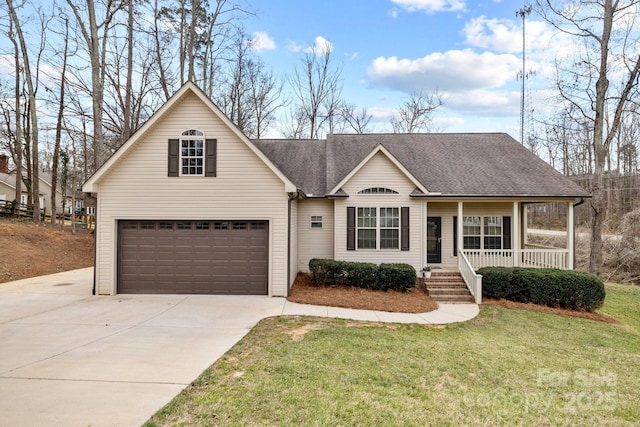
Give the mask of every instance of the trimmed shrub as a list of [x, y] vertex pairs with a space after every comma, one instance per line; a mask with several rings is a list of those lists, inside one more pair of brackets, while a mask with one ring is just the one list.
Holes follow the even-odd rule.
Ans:
[[417, 277], [416, 270], [411, 265], [399, 263], [393, 264], [388, 264], [382, 263], [378, 268], [377, 279], [378, 287], [384, 290], [388, 290], [390, 289], [401, 292], [406, 292], [410, 288], [415, 287]]
[[309, 267], [312, 273], [312, 283], [317, 286], [320, 286], [334, 284], [339, 284], [344, 281], [344, 262], [332, 260], [333, 259], [321, 259], [315, 258], [310, 260]]
[[588, 273], [569, 270], [520, 268], [487, 267], [477, 270], [483, 277], [483, 296], [493, 298], [502, 298], [518, 302], [529, 303], [576, 310], [591, 311], [601, 307], [605, 298], [605, 291], [603, 282], [597, 277]]
[[341, 262], [344, 270], [344, 277], [346, 285], [350, 286], [373, 289], [376, 285], [376, 279], [378, 266], [373, 263], [349, 262]]
[[417, 277], [415, 269], [410, 264], [384, 264], [378, 265], [370, 263], [338, 261], [330, 259], [319, 259], [315, 258], [310, 260], [309, 267], [312, 274], [312, 283], [317, 286], [351, 286], [371, 289], [384, 290], [392, 289], [398, 291], [405, 292], [410, 288], [415, 286]]

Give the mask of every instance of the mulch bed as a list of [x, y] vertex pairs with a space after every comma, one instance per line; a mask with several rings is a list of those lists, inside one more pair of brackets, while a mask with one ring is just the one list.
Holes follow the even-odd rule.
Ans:
[[405, 293], [393, 291], [385, 291], [373, 290], [351, 287], [317, 286], [313, 285], [309, 274], [299, 273], [291, 289], [290, 295], [287, 300], [293, 302], [306, 304], [330, 306], [346, 308], [374, 310], [378, 311], [412, 313], [422, 313], [432, 311], [438, 308], [437, 303], [420, 289], [414, 288]]
[[543, 306], [530, 303], [522, 303], [501, 299], [497, 299], [483, 298], [482, 304], [487, 305], [499, 306], [505, 308], [527, 310], [568, 317], [574, 317], [615, 324], [622, 324], [624, 323], [614, 318], [601, 313], [594, 312], [578, 311], [566, 309]]

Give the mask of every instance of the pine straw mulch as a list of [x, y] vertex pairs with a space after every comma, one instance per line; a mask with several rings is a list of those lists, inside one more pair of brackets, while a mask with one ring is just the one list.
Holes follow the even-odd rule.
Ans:
[[[299, 273], [291, 289], [288, 301], [304, 304], [393, 312], [414, 313], [422, 313], [432, 311], [438, 308], [437, 303], [420, 288], [416, 287], [405, 293], [390, 291], [380, 291], [351, 287], [321, 286], [314, 286], [311, 281], [311, 276], [306, 273]], [[528, 303], [521, 303], [500, 299], [483, 298], [482, 304], [488, 305], [499, 306], [504, 308], [526, 310], [567, 317], [573, 317], [614, 324], [624, 324], [618, 320], [601, 313], [571, 310], [544, 306]]]
[[499, 306], [504, 308], [513, 309], [527, 310], [556, 315], [560, 316], [582, 318], [601, 322], [617, 324], [624, 324], [617, 319], [601, 313], [593, 312], [579, 311], [545, 306], [529, 303], [522, 303], [501, 299], [497, 299], [483, 298], [482, 304], [488, 305]]
[[438, 308], [438, 304], [421, 289], [414, 288], [405, 293], [393, 291], [386, 291], [372, 290], [352, 287], [320, 286], [312, 285], [310, 274], [299, 273], [291, 289], [288, 301], [297, 303], [379, 311], [410, 313], [422, 313], [432, 311]]

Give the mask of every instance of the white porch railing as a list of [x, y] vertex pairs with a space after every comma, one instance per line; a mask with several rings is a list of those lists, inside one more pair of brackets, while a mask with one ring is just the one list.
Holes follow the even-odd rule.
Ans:
[[474, 296], [476, 304], [481, 304], [482, 298], [482, 275], [477, 274], [463, 251], [459, 250], [458, 253], [458, 269], [467, 287], [472, 295]]
[[528, 247], [517, 251], [513, 250], [464, 250], [462, 252], [466, 257], [474, 270], [484, 267], [512, 267], [516, 265], [515, 260], [520, 261], [516, 264], [522, 267], [539, 268], [547, 268], [568, 269], [568, 258], [569, 254], [567, 249], [546, 248], [534, 248]]
[[520, 266], [524, 267], [541, 268], [547, 268], [568, 269], [568, 250], [564, 249], [524, 249], [520, 251], [521, 253]]

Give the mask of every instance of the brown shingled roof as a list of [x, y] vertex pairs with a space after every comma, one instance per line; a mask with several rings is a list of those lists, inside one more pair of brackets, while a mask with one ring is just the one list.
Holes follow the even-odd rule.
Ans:
[[431, 193], [440, 193], [444, 196], [513, 196], [536, 197], [589, 197], [588, 193], [528, 150], [507, 134], [499, 133], [455, 134], [435, 133], [431, 134], [351, 134], [329, 135], [327, 140], [260, 140], [254, 142], [290, 180], [306, 193], [315, 195], [326, 194], [350, 173], [373, 150], [380, 144], [403, 165]]

